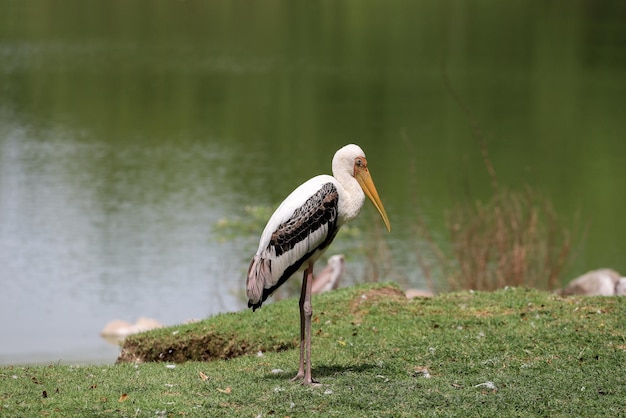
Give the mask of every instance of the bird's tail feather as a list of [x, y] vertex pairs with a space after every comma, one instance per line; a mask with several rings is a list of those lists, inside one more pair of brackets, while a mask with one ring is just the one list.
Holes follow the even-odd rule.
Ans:
[[246, 287], [246, 292], [248, 299], [248, 307], [252, 307], [254, 311], [261, 306], [263, 301], [264, 290], [265, 284], [271, 282], [271, 260], [262, 259], [259, 255], [255, 255], [252, 260], [248, 271]]

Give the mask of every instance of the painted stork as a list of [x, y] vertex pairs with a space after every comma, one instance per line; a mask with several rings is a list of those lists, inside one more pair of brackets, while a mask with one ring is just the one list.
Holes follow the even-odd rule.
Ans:
[[340, 280], [343, 274], [345, 266], [345, 260], [344, 256], [340, 254], [337, 254], [330, 257], [325, 268], [315, 276], [312, 285], [312, 294], [318, 294], [337, 289]]
[[571, 281], [565, 288], [558, 291], [562, 296], [575, 295], [598, 296], [610, 296], [624, 294], [624, 287], [626, 283], [619, 273], [612, 269], [605, 268], [605, 269], [592, 270], [577, 278]]
[[248, 306], [255, 310], [279, 287], [298, 270], [304, 270], [299, 306], [300, 310], [300, 360], [298, 373], [292, 380], [302, 379], [305, 386], [314, 383], [311, 373], [311, 319], [312, 315], [311, 294], [313, 278], [313, 265], [329, 246], [341, 226], [357, 216], [363, 204], [366, 194], [380, 214], [386, 227], [390, 231], [389, 220], [369, 172], [364, 152], [359, 146], [351, 144], [343, 147], [336, 152], [332, 161], [333, 176], [319, 175], [310, 179], [298, 187], [283, 201], [270, 218], [261, 236], [258, 249], [251, 262], [247, 276], [246, 289], [248, 300]]

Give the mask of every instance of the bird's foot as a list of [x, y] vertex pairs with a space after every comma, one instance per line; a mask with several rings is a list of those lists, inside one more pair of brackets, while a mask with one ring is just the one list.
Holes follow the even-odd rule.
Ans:
[[301, 384], [306, 386], [307, 385], [312, 385], [319, 384], [319, 381], [315, 379], [310, 376], [306, 377], [304, 372], [298, 372], [298, 374], [291, 379], [290, 380], [291, 382], [295, 382], [301, 380]]
[[305, 378], [304, 377], [302, 384], [306, 386], [309, 385], [317, 385], [321, 384], [317, 380], [312, 378], [312, 377], [307, 378], [309, 379]]
[[302, 371], [300, 371], [289, 381], [293, 382], [304, 379], [304, 372]]

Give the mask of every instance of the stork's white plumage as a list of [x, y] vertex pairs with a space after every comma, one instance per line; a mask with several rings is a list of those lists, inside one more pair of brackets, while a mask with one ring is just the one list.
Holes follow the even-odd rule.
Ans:
[[301, 346], [300, 367], [295, 379], [304, 378], [304, 384], [312, 384], [310, 357], [310, 321], [312, 313], [310, 299], [314, 263], [329, 246], [341, 226], [357, 216], [367, 195], [379, 212], [388, 230], [390, 230], [389, 221], [368, 170], [366, 156], [359, 146], [351, 144], [343, 147], [335, 153], [332, 163], [333, 176], [319, 175], [307, 181], [293, 191], [281, 204], [270, 218], [261, 236], [258, 249], [250, 265], [247, 278], [247, 286], [248, 306], [256, 310], [281, 285], [298, 270], [304, 270], [300, 305], [301, 327]]

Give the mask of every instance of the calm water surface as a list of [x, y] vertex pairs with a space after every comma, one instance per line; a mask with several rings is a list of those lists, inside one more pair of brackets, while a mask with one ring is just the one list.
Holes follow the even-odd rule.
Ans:
[[[233, 2], [149, 2], [99, 1], [21, 2], [0, 0], [0, 183], [0, 363], [49, 362], [113, 362], [118, 351], [97, 335], [108, 320], [149, 316], [168, 324], [245, 308], [242, 284], [264, 222], [251, 217], [245, 206], [274, 207], [298, 184], [317, 173], [329, 172], [333, 151], [350, 141], [362, 144], [392, 224], [392, 233], [384, 236], [393, 268], [388, 278], [407, 286], [424, 287], [414, 252], [420, 237], [413, 233], [416, 200], [437, 236], [445, 239], [444, 212], [464, 199], [488, 199], [490, 186], [471, 123], [453, 96], [459, 95], [482, 130], [501, 183], [515, 189], [528, 184], [549, 197], [565, 224], [579, 215], [589, 227], [562, 281], [592, 268], [612, 267], [626, 275], [626, 231], [624, 182], [626, 175], [626, 28], [626, 7], [619, 1], [496, 2], [414, 1], [320, 3], [280, 1], [244, 4]], [[346, 284], [373, 279], [365, 257], [373, 246], [364, 241], [381, 227], [376, 211], [368, 204], [350, 229], [334, 243], [329, 253], [343, 252], [348, 257]], [[234, 227], [220, 228], [226, 219]]]

